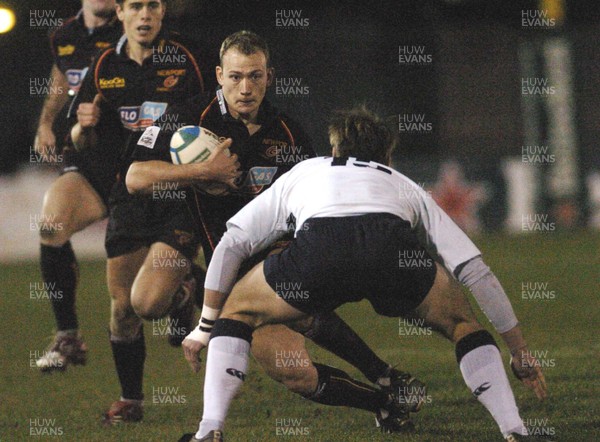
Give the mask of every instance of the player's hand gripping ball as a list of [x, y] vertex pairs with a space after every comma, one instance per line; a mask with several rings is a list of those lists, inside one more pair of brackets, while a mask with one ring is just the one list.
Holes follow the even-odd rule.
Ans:
[[[212, 132], [199, 126], [184, 126], [177, 130], [173, 135], [170, 142], [170, 153], [173, 164], [184, 164], [197, 163], [206, 161], [214, 150], [223, 140]], [[212, 195], [217, 196], [226, 195], [229, 191], [229, 187], [225, 184], [217, 182], [204, 182], [202, 183], [197, 183], [193, 186], [200, 191]]]

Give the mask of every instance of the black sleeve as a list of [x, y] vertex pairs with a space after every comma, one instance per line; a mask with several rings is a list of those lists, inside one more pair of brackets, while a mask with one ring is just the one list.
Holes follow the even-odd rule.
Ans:
[[88, 68], [79, 90], [77, 94], [72, 101], [70, 105], [67, 117], [71, 125], [77, 124], [77, 116], [76, 112], [80, 103], [91, 103], [98, 92], [96, 86], [94, 78], [94, 71], [95, 73], [97, 59], [94, 59]]

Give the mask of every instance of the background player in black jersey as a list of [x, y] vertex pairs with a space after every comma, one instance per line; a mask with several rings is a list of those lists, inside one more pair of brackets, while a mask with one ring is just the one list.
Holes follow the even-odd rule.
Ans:
[[[221, 136], [231, 138], [230, 150], [239, 157], [242, 174], [235, 189], [225, 196], [197, 194], [187, 199], [192, 206], [202, 233], [206, 260], [210, 262], [213, 250], [226, 228], [227, 220], [297, 163], [315, 155], [309, 140], [297, 122], [275, 110], [264, 96], [273, 76], [267, 43], [255, 33], [240, 31], [226, 38], [221, 47], [221, 63], [216, 69], [217, 78], [222, 88], [216, 95], [199, 96], [182, 105], [173, 106], [165, 115], [167, 121], [177, 120], [182, 125], [200, 125]], [[313, 364], [306, 350], [303, 337], [283, 325], [259, 329], [254, 336], [253, 354], [269, 375], [293, 391], [319, 403], [358, 407], [377, 413], [381, 425], [389, 432], [408, 426], [408, 414], [388, 403], [390, 391], [381, 391], [352, 379], [343, 371], [321, 364]], [[396, 387], [410, 383], [412, 389], [421, 384], [409, 375], [392, 369], [374, 354], [362, 340], [334, 312], [317, 318], [308, 333], [314, 341], [355, 365], [374, 383]], [[159, 133], [149, 129], [141, 138], [134, 156], [137, 161], [131, 165], [126, 180], [130, 191], [139, 193], [150, 192], [157, 184], [176, 183], [186, 185], [196, 182], [195, 171], [199, 164], [175, 165], [170, 162], [169, 143], [173, 131], [163, 124]], [[291, 352], [308, 364], [300, 368], [278, 364], [276, 355]], [[203, 324], [216, 320], [215, 312], [205, 306], [202, 312]], [[419, 404], [411, 400], [416, 409]]]
[[[45, 284], [63, 295], [59, 298], [51, 297], [51, 303], [56, 321], [57, 331], [53, 342], [36, 364], [42, 371], [64, 370], [68, 364], [85, 364], [87, 348], [78, 333], [79, 326], [75, 306], [76, 291], [78, 280], [78, 266], [70, 241], [72, 235], [106, 215], [105, 203], [74, 163], [74, 152], [67, 141], [62, 154], [65, 163], [62, 168], [62, 174], [45, 193], [42, 210], [42, 220], [54, 220], [44, 224], [40, 231], [41, 252], [40, 259], [42, 275]], [[44, 102], [35, 139], [35, 149], [46, 161], [51, 162], [58, 157], [56, 132], [59, 136], [59, 147], [63, 145], [62, 137], [67, 133], [66, 105], [77, 92], [94, 55], [117, 41], [122, 34], [121, 24], [115, 15], [115, 0], [83, 0], [81, 9], [77, 15], [69, 19], [58, 29], [52, 33], [50, 39], [54, 62], [51, 72], [51, 88]]]
[[[498, 280], [483, 261], [479, 250], [421, 187], [389, 167], [395, 137], [382, 119], [363, 109], [339, 113], [330, 124], [331, 157], [313, 158], [299, 164], [230, 220], [227, 231], [216, 249], [206, 277], [205, 303], [214, 309], [224, 308], [212, 331], [207, 358], [203, 419], [196, 437], [200, 440], [222, 440], [222, 429], [229, 405], [244, 380], [253, 330], [276, 323], [289, 323], [318, 312], [332, 310], [345, 303], [367, 299], [379, 315], [416, 318], [455, 344], [457, 361], [467, 386], [493, 417], [506, 441], [530, 440], [518, 410], [495, 339], [478, 322], [457, 280], [467, 286], [510, 350], [513, 373], [541, 399], [546, 398], [546, 386], [539, 362], [530, 352], [510, 303]], [[296, 239], [281, 254], [269, 256], [251, 270], [236, 285], [234, 276], [244, 259], [259, 252], [286, 232], [277, 226], [291, 214], [297, 217]], [[305, 302], [279, 296], [277, 287], [284, 281], [300, 283], [312, 296]], [[190, 335], [184, 342], [185, 356], [194, 368], [197, 364], [198, 352], [205, 344]], [[406, 255], [423, 257], [415, 262], [407, 262]], [[399, 189], [410, 189], [411, 194], [399, 193]], [[237, 377], [229, 376], [229, 372], [240, 373]]]
[[[77, 122], [71, 132], [74, 143], [80, 152], [81, 162], [90, 170], [89, 179], [104, 186], [111, 185], [108, 199], [109, 217], [105, 245], [107, 252], [107, 279], [111, 300], [110, 341], [121, 389], [121, 398], [112, 405], [104, 417], [105, 423], [142, 420], [143, 372], [146, 352], [141, 319], [158, 319], [170, 314], [173, 325], [172, 344], [179, 344], [190, 329], [193, 318], [193, 300], [194, 280], [190, 273], [191, 263], [199, 245], [192, 218], [183, 200], [157, 200], [129, 195], [124, 184], [125, 175], [131, 161], [131, 153], [128, 149], [130, 139], [135, 138], [171, 105], [203, 91], [204, 82], [200, 65], [205, 59], [197, 60], [180, 38], [161, 28], [166, 9], [165, 4], [155, 0], [119, 0], [116, 7], [118, 17], [123, 23], [125, 34], [118, 43], [98, 56], [80, 90], [80, 103], [77, 110]], [[221, 149], [199, 167], [198, 174], [208, 179], [227, 182], [237, 176], [236, 156], [228, 157]]]

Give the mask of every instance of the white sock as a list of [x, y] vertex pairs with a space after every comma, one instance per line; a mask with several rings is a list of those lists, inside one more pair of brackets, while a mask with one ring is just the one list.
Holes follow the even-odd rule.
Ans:
[[208, 348], [207, 361], [204, 388], [204, 409], [202, 419], [195, 437], [200, 439], [213, 430], [222, 430], [225, 418], [232, 400], [241, 386], [246, 375], [248, 363], [248, 354], [250, 347], [250, 343], [243, 339], [226, 336], [217, 336], [210, 340]]
[[497, 347], [493, 345], [484, 345], [474, 349], [461, 358], [460, 369], [467, 385], [473, 393], [492, 415], [504, 436], [511, 433], [526, 435], [527, 432], [520, 417], [516, 402], [503, 366], [501, 356]]

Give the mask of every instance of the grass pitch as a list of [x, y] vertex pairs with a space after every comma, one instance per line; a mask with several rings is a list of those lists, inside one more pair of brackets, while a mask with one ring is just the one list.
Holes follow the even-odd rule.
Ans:
[[[202, 372], [196, 375], [189, 369], [180, 350], [169, 347], [164, 336], [160, 336], [161, 324], [145, 323], [145, 332], [148, 350], [145, 375], [145, 416], [142, 423], [105, 428], [100, 425], [101, 414], [120, 394], [108, 341], [109, 298], [105, 286], [104, 262], [82, 262], [80, 288], [77, 301], [81, 330], [90, 349], [88, 366], [69, 367], [66, 372], [43, 375], [30, 365], [49, 342], [54, 326], [49, 301], [31, 296], [31, 285], [42, 281], [36, 262], [0, 267], [2, 286], [2, 321], [0, 423], [0, 441], [49, 440], [82, 441], [176, 441], [182, 433], [195, 430], [202, 408]], [[549, 399], [541, 404], [509, 374], [523, 418], [534, 433], [554, 436], [553, 441], [600, 441], [598, 359], [600, 346], [597, 333], [600, 317], [598, 305], [600, 235], [580, 231], [574, 234], [558, 233], [512, 237], [500, 235], [480, 237], [475, 241], [509, 294], [532, 349], [542, 358], [549, 390]], [[457, 441], [482, 442], [502, 440], [493, 420], [469, 392], [462, 381], [451, 344], [438, 336], [416, 332], [412, 326], [399, 320], [379, 317], [364, 302], [342, 307], [339, 312], [383, 358], [414, 374], [427, 383], [430, 403], [415, 416], [416, 432], [398, 435], [380, 435], [375, 428], [373, 416], [360, 410], [320, 406], [295, 396], [265, 376], [253, 361], [247, 383], [232, 408], [225, 434], [228, 441]], [[314, 360], [337, 366], [364, 380], [356, 370], [309, 343], [309, 348]], [[508, 368], [508, 352], [502, 347], [503, 357]]]

